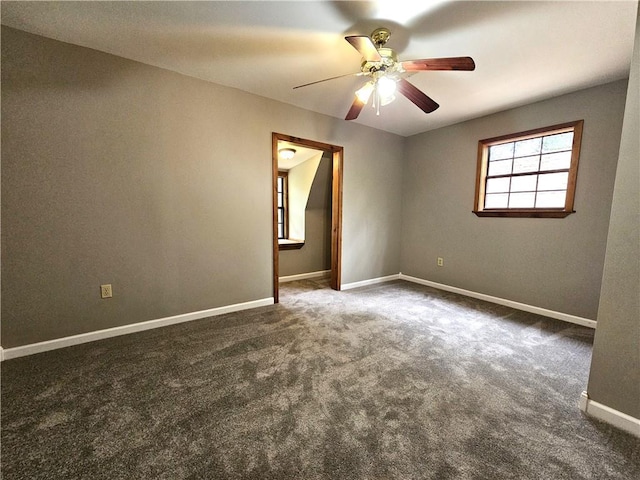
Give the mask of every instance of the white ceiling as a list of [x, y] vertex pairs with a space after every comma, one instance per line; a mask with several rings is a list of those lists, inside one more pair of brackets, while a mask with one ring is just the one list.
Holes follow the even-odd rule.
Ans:
[[1, 2], [2, 23], [15, 28], [110, 53], [232, 87], [320, 113], [344, 119], [353, 99], [353, 93], [365, 80], [351, 76], [295, 90], [296, 85], [359, 71], [360, 55], [344, 39], [344, 35], [368, 35], [376, 27], [385, 26], [393, 32], [387, 46], [396, 49], [401, 60], [456, 56], [473, 56], [477, 66], [474, 72], [419, 72], [408, 79], [440, 104], [440, 108], [428, 116], [403, 97], [382, 109], [378, 117], [371, 108], [365, 108], [356, 123], [407, 136], [572, 91], [627, 77], [632, 53], [637, 1], [549, 1], [467, 2], [431, 0], [382, 0], [378, 1], [315, 1], [101, 2]]
[[295, 150], [295, 154], [293, 158], [289, 159], [278, 158], [278, 169], [281, 170], [287, 171], [310, 159], [323, 155], [323, 151], [302, 146], [298, 144], [283, 141], [279, 140], [278, 143], [278, 150], [285, 148], [290, 148]]

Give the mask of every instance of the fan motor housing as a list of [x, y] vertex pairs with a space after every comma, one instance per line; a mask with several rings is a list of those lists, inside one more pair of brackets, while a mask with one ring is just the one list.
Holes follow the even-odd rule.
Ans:
[[377, 48], [378, 52], [382, 58], [380, 61], [368, 61], [365, 59], [362, 60], [361, 69], [364, 74], [374, 74], [380, 71], [388, 73], [397, 72], [402, 72], [403, 70], [397, 59], [397, 55], [395, 51], [389, 48]]

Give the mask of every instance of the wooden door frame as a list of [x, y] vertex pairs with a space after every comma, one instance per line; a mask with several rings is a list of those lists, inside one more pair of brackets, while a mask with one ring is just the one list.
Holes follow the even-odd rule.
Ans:
[[273, 295], [275, 304], [279, 302], [279, 259], [278, 232], [277, 188], [278, 166], [278, 142], [283, 141], [298, 145], [323, 151], [332, 154], [332, 190], [331, 213], [331, 288], [335, 290], [341, 290], [341, 265], [342, 243], [342, 194], [343, 160], [343, 147], [272, 132], [272, 181], [273, 203]]

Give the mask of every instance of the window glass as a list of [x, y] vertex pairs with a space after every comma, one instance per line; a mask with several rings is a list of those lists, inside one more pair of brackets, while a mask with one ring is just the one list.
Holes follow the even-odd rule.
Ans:
[[515, 148], [514, 157], [519, 157], [528, 156], [532, 155], [539, 154], [541, 150], [541, 138], [534, 138], [520, 141], [515, 143]]
[[535, 192], [527, 192], [523, 193], [514, 193], [510, 195], [509, 204], [509, 208], [533, 208], [535, 204]]
[[568, 172], [563, 172], [559, 173], [544, 174], [539, 176], [538, 190], [542, 191], [547, 190], [566, 190], [568, 178]]
[[509, 194], [486, 194], [486, 208], [507, 208], [508, 206]]
[[500, 144], [492, 146], [490, 148], [489, 160], [492, 161], [503, 159], [511, 159], [513, 156], [514, 146], [514, 142], [509, 142], [511, 143]]
[[564, 152], [542, 155], [541, 160], [540, 170], [545, 171], [551, 170], [568, 169], [570, 168], [571, 160], [571, 151], [564, 151]]
[[567, 133], [545, 136], [543, 140], [543, 145], [542, 152], [545, 153], [553, 152], [563, 150], [572, 150], [573, 132], [567, 132]]
[[287, 181], [286, 172], [280, 172], [277, 178], [277, 198], [278, 220], [278, 238], [283, 239], [287, 237], [287, 202], [286, 185]]
[[565, 198], [565, 192], [561, 191], [548, 191], [546, 192], [538, 192], [536, 199], [536, 208], [561, 208], [564, 206]]
[[513, 159], [508, 160], [491, 162], [489, 164], [489, 176], [507, 175], [511, 173], [512, 169]]
[[505, 177], [503, 178], [492, 178], [487, 181], [487, 185], [486, 189], [487, 193], [492, 193], [509, 192], [510, 182], [510, 177]]
[[534, 172], [539, 170], [540, 160], [540, 156], [536, 155], [537, 156], [531, 156], [518, 158], [514, 159], [513, 173], [519, 173]]
[[511, 181], [511, 192], [534, 191], [536, 190], [537, 178], [539, 177], [536, 175], [529, 175], [525, 176], [512, 177]]

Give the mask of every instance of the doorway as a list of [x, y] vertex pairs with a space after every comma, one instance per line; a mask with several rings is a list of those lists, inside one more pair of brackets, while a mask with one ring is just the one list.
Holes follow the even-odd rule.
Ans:
[[272, 180], [273, 202], [273, 295], [275, 304], [279, 302], [279, 265], [278, 218], [278, 178], [279, 142], [286, 142], [293, 145], [320, 150], [331, 157], [332, 161], [331, 170], [331, 260], [330, 287], [335, 290], [340, 290], [341, 286], [342, 217], [342, 183], [343, 161], [343, 147], [300, 138], [273, 132], [272, 137]]

